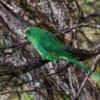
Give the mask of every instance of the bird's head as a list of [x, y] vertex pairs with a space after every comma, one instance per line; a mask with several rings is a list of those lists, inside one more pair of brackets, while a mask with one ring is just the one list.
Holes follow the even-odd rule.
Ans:
[[33, 39], [35, 39], [39, 37], [42, 31], [43, 32], [45, 31], [38, 27], [28, 27], [24, 30], [25, 38], [26, 39], [30, 39], [28, 38]]
[[27, 35], [28, 37], [31, 33], [31, 27], [27, 27], [24, 31], [23, 33], [25, 34], [25, 39], [27, 39]]
[[41, 31], [43, 31], [41, 28], [37, 27], [28, 27], [24, 30], [24, 34], [32, 34], [35, 33], [33, 34], [37, 33], [36, 34]]
[[30, 34], [31, 34], [33, 29], [35, 28], [31, 27], [28, 27], [24, 30], [24, 34], [27, 34], [25, 35]]
[[27, 27], [24, 31], [25, 37], [27, 40], [27, 37], [34, 36], [38, 33], [38, 28], [36, 27]]

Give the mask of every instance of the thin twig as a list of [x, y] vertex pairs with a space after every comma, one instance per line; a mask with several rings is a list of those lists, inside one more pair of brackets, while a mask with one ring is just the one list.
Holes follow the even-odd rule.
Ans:
[[9, 91], [0, 93], [0, 95], [4, 95], [12, 93], [19, 93], [30, 92], [37, 91], [34, 89], [31, 89], [27, 90], [19, 91], [15, 90]]
[[[83, 81], [77, 93], [76, 97], [77, 97], [81, 94], [80, 93], [84, 86], [89, 77], [90, 77], [91, 73], [88, 73], [86, 77]], [[97, 56], [93, 64], [91, 69], [94, 71], [96, 70], [97, 64], [100, 60], [100, 54], [98, 55]]]
[[72, 68], [68, 68], [69, 77], [69, 81], [71, 90], [73, 96], [76, 97], [76, 92], [72, 83], [73, 83], [72, 80], [72, 76], [71, 72], [72, 74], [71, 69]]
[[[100, 24], [92, 23], [82, 23], [73, 25], [68, 29], [64, 30], [64, 33], [66, 33], [70, 32], [75, 29], [78, 28], [84, 27], [89, 28], [95, 28], [93, 29], [97, 28], [95, 29], [100, 29]], [[57, 36], [61, 34], [62, 33], [58, 33], [53, 36]]]

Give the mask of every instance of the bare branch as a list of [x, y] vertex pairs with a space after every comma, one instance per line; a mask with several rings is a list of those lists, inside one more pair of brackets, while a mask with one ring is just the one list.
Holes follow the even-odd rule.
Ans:
[[[86, 77], [83, 81], [77, 93], [76, 97], [78, 97], [79, 96], [81, 91], [85, 85], [86, 81], [87, 81], [91, 74], [92, 73], [88, 73]], [[98, 55], [97, 56], [93, 64], [91, 69], [94, 71], [96, 70], [97, 65], [100, 60], [100, 54]]]
[[28, 26], [30, 25], [26, 22], [26, 21], [22, 19], [23, 18], [19, 16], [15, 13], [9, 8], [0, 0], [0, 15], [4, 20], [5, 22], [8, 26], [10, 30], [19, 36], [23, 38], [24, 37], [23, 30]]

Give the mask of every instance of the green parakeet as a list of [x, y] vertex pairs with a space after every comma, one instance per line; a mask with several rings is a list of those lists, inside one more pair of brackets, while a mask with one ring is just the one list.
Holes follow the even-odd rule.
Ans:
[[99, 77], [100, 79], [100, 74], [98, 74], [94, 72], [90, 69], [84, 65], [79, 62], [74, 56], [67, 52], [66, 53], [66, 48], [60, 41], [60, 40], [55, 37], [49, 32], [40, 28], [36, 27], [28, 27], [25, 31], [26, 35], [27, 36], [25, 36], [28, 41], [30, 41], [35, 48], [41, 56], [42, 58], [50, 61], [56, 61], [60, 59], [64, 59], [69, 61], [70, 62], [75, 63], [73, 64], [79, 65], [77, 66], [83, 69], [88, 72], [89, 72], [97, 77]]

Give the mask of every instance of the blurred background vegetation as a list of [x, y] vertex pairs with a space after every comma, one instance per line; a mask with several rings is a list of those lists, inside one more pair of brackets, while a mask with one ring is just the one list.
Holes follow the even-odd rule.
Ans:
[[[22, 48], [18, 45], [14, 48], [6, 48], [11, 45], [16, 44], [21, 44], [19, 43], [27, 40], [22, 39], [18, 36], [8, 27], [12, 26], [4, 20], [2, 15], [3, 11], [1, 6], [0, 15], [0, 71], [0, 100], [76, 100], [74, 99], [81, 100], [99, 100], [100, 96], [100, 78], [97, 78], [93, 76], [88, 77], [88, 73], [67, 62], [62, 60], [57, 62], [50, 62], [37, 69], [34, 69], [29, 72], [26, 71], [26, 73], [17, 75], [12, 73], [8, 74], [4, 73], [2, 75], [2, 70], [4, 71], [9, 65], [13, 67], [13, 70], [16, 66], [20, 66], [24, 64], [29, 63], [33, 59], [35, 54], [37, 55], [37, 52], [32, 48], [30, 44], [29, 44]], [[97, 46], [97, 51], [99, 51], [99, 54], [96, 55], [92, 57], [88, 57], [88, 59], [85, 59], [81, 62], [90, 67], [97, 65], [96, 68], [96, 72], [100, 74], [100, 2], [99, 0], [0, 0], [0, 2], [2, 2], [14, 13], [19, 16], [31, 25], [40, 27], [47, 30], [51, 32], [61, 40], [63, 44], [64, 44], [69, 47], [73, 48], [84, 49], [89, 50]], [[5, 17], [9, 20], [12, 20], [12, 18], [7, 18], [7, 16]], [[15, 20], [14, 20], [16, 24], [19, 21]], [[11, 13], [14, 17], [15, 15]], [[15, 26], [17, 31], [17, 26]], [[30, 52], [34, 52], [34, 53], [30, 53]], [[84, 59], [84, 55], [80, 55], [83, 56]]]

